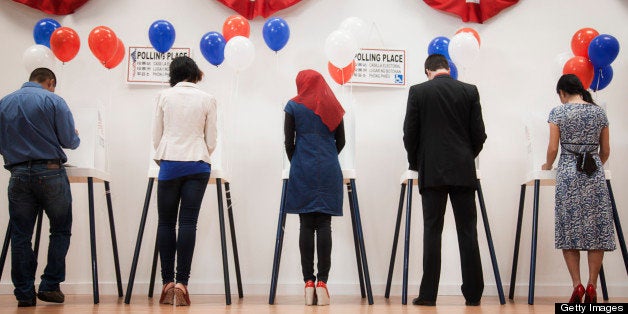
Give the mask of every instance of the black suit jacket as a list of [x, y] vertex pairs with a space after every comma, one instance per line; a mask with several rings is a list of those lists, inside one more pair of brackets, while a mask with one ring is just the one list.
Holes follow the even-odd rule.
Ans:
[[404, 123], [404, 142], [410, 169], [419, 171], [419, 189], [442, 186], [466, 186], [475, 188], [477, 179], [474, 159], [482, 149], [486, 137], [478, 91], [476, 86], [458, 81], [447, 75], [439, 75], [429, 81], [412, 86], [409, 92], [406, 115]]

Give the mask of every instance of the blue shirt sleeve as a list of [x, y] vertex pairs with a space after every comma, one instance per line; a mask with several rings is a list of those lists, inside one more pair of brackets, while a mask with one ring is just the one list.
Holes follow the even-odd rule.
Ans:
[[73, 116], [68, 106], [64, 100], [60, 97], [56, 97], [52, 99], [54, 104], [55, 112], [55, 126], [58, 139], [60, 144], [63, 148], [76, 149], [80, 143], [80, 139], [76, 133], [75, 125], [74, 123]]

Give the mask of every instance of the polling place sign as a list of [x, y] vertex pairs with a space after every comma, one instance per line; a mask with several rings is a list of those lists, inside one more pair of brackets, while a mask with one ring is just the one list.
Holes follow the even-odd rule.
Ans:
[[359, 86], [401, 87], [405, 87], [406, 83], [406, 65], [405, 67], [406, 55], [405, 50], [361, 48], [354, 58], [356, 65], [354, 73], [348, 84]]
[[169, 78], [169, 65], [174, 58], [181, 56], [190, 56], [190, 48], [172, 48], [168, 51], [164, 53], [157, 52], [153, 47], [136, 47], [130, 46], [128, 50], [127, 83], [134, 84], [168, 84]]

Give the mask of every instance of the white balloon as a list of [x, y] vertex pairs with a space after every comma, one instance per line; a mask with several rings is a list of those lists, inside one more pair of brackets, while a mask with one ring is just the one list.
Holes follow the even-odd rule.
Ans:
[[226, 63], [237, 71], [243, 70], [249, 67], [252, 63], [255, 57], [255, 46], [249, 38], [241, 36], [235, 36], [228, 41], [225, 47], [224, 55]]
[[555, 68], [554, 73], [557, 79], [561, 76], [563, 75], [563, 69], [566, 62], [570, 59], [574, 57], [573, 53], [571, 52], [562, 52], [555, 57]]
[[38, 68], [48, 68], [52, 70], [54, 68], [56, 60], [54, 54], [47, 46], [37, 44], [30, 47], [25, 50], [22, 56], [22, 61], [25, 68], [28, 73], [30, 73], [34, 70]]
[[358, 46], [354, 37], [348, 32], [341, 30], [335, 30], [326, 39], [324, 47], [324, 51], [327, 58], [333, 65], [339, 68], [344, 68], [352, 62], [358, 50]]
[[346, 31], [354, 37], [359, 47], [364, 47], [369, 39], [369, 28], [367, 23], [363, 20], [357, 17], [349, 17], [342, 22], [340, 26], [340, 30]]
[[449, 55], [454, 63], [459, 67], [467, 67], [471, 65], [476, 60], [479, 55], [479, 45], [477, 39], [470, 33], [462, 32], [453, 36], [450, 41], [448, 48]]

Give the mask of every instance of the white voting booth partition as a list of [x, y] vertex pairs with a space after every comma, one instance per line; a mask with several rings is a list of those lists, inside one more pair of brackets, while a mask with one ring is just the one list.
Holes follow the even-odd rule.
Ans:
[[[365, 249], [363, 232], [359, 208], [358, 199], [355, 181], [356, 177], [355, 164], [355, 116], [356, 102], [352, 95], [344, 90], [335, 93], [345, 110], [344, 120], [345, 138], [345, 145], [342, 151], [338, 157], [342, 171], [343, 181], [347, 189], [351, 219], [361, 295], [362, 298], [367, 298], [369, 304], [373, 305], [373, 297], [367, 259]], [[269, 304], [274, 304], [276, 294], [285, 227], [286, 217], [284, 210], [286, 191], [290, 169], [290, 164], [284, 151], [283, 155], [282, 186], [282, 191], [277, 229], [269, 299]]]
[[[97, 264], [93, 182], [100, 182], [104, 183], [114, 259], [118, 296], [123, 297], [116, 235], [109, 184], [110, 176], [107, 163], [107, 148], [105, 134], [105, 120], [102, 106], [96, 107], [83, 107], [71, 108], [76, 128], [79, 132], [81, 143], [76, 150], [64, 150], [68, 158], [66, 166], [66, 172], [71, 183], [86, 183], [88, 187], [88, 197], [91, 257], [91, 265], [93, 288], [93, 296], [94, 304], [99, 303], [98, 271]], [[36, 257], [38, 253], [42, 226], [43, 210], [38, 216], [34, 247]], [[8, 226], [0, 261], [0, 269], [3, 268], [8, 249], [10, 229]], [[75, 208], [82, 208], [82, 206], [75, 206]]]
[[[230, 186], [223, 156], [225, 152], [223, 138], [223, 114], [219, 106], [217, 121], [217, 145], [211, 156], [211, 170], [209, 184], [215, 184], [217, 191], [217, 197], [222, 256], [226, 304], [231, 305], [231, 292], [229, 276], [225, 225], [224, 216], [223, 195], [222, 188], [224, 184], [230, 230], [230, 234], [235, 267], [236, 278], [239, 298], [243, 298], [242, 284], [239, 259], [234, 222], [232, 200]], [[147, 190], [141, 217], [131, 269], [125, 299], [125, 304], [130, 304], [143, 236], [154, 182], [158, 177], [159, 171], [159, 167], [153, 159], [155, 151], [151, 144], [150, 156], [149, 157], [147, 174], [148, 182]], [[158, 249], [155, 241], [148, 296], [152, 298], [154, 289], [158, 255]]]
[[[534, 301], [538, 225], [539, 197], [540, 186], [556, 186], [556, 170], [540, 170], [546, 159], [546, 155], [549, 139], [548, 113], [531, 112], [524, 118], [526, 154], [526, 171], [521, 187], [512, 268], [510, 284], [509, 299], [514, 299], [515, 286], [521, 233], [526, 186], [534, 186], [534, 194], [533, 205], [530, 273], [528, 291], [528, 302], [531, 306]], [[607, 185], [611, 199], [615, 224], [625, 264], [628, 259], [628, 255], [618, 215], [610, 181], [612, 177], [607, 163], [604, 167]], [[608, 300], [608, 296], [603, 267], [600, 271], [600, 278], [604, 301]], [[556, 165], [560, 156], [560, 151], [554, 164]]]

